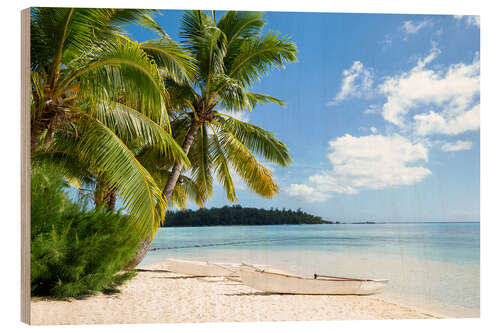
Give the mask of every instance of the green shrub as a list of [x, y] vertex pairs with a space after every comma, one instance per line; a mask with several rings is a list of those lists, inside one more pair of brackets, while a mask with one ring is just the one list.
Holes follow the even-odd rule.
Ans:
[[74, 297], [91, 294], [100, 291], [114, 292], [119, 284], [134, 275], [132, 273], [118, 274], [136, 253], [140, 240], [127, 216], [120, 213], [107, 211], [103, 208], [89, 209], [85, 202], [74, 202], [70, 200], [63, 178], [54, 171], [43, 168], [33, 168], [31, 180], [31, 292], [32, 296]]

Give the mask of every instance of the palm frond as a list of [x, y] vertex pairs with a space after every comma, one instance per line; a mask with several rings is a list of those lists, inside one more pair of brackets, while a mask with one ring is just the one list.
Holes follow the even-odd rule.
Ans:
[[250, 110], [252, 109], [252, 105], [246, 95], [245, 90], [241, 82], [228, 76], [224, 74], [220, 74], [213, 77], [213, 83], [212, 88], [219, 97], [219, 105], [227, 110], [233, 111]]
[[155, 233], [161, 222], [166, 206], [161, 191], [147, 170], [143, 167], [130, 150], [117, 135], [98, 120], [84, 119], [79, 124], [79, 135], [59, 135], [51, 147], [55, 151], [66, 153], [70, 152], [77, 153], [81, 161], [85, 161], [89, 166], [93, 174], [98, 174], [105, 179], [107, 184], [116, 190], [129, 214], [136, 224], [140, 235], [146, 238], [151, 232]]
[[93, 175], [90, 173], [89, 166], [86, 162], [79, 159], [77, 154], [70, 152], [66, 153], [60, 152], [47, 151], [45, 152], [39, 152], [31, 158], [32, 167], [48, 167], [52, 169], [56, 169], [67, 181], [70, 184], [79, 189], [84, 184], [89, 184], [93, 182]]
[[224, 64], [224, 59], [226, 52], [226, 36], [217, 26], [213, 20], [208, 18], [201, 10], [193, 10], [191, 11], [186, 11], [183, 16], [181, 26], [181, 37], [186, 48], [193, 56], [197, 60], [198, 70], [198, 74], [197, 81], [203, 82], [208, 87], [205, 89], [210, 90], [210, 81], [212, 76], [219, 74], [224, 73], [225, 69]]
[[192, 168], [189, 170], [192, 176], [192, 178], [198, 185], [200, 192], [205, 193], [205, 197], [209, 198], [212, 196], [213, 188], [212, 163], [212, 159], [209, 153], [209, 145], [208, 134], [205, 126], [201, 126], [195, 141], [189, 152], [188, 156], [191, 162]]
[[39, 102], [45, 100], [45, 96], [44, 83], [47, 79], [47, 75], [43, 69], [39, 69], [38, 71], [31, 71], [31, 82], [32, 92], [30, 96], [31, 120], [32, 122], [36, 119], [40, 119], [42, 116], [43, 108], [43, 104]]
[[125, 38], [127, 34], [123, 27], [129, 24], [141, 24], [149, 29], [163, 30], [151, 17], [152, 10], [136, 9], [92, 8], [70, 8], [36, 7], [31, 10], [32, 48], [32, 66], [41, 66], [46, 68], [55, 62], [59, 47], [63, 45], [62, 63], [66, 64], [103, 41], [119, 38]]
[[199, 207], [203, 207], [204, 203], [208, 200], [207, 193], [202, 191], [196, 182], [192, 179], [184, 175], [180, 175], [179, 182], [175, 188], [179, 187], [185, 194], [187, 199], [194, 201]]
[[237, 201], [234, 183], [230, 171], [230, 166], [227, 160], [224, 149], [219, 141], [216, 130], [212, 126], [213, 134], [209, 138], [209, 146], [211, 151], [211, 155], [213, 159], [214, 171], [220, 184], [222, 184], [225, 190], [227, 199], [231, 202]]
[[245, 92], [246, 97], [249, 101], [253, 108], [259, 104], [275, 103], [280, 105], [281, 106], [285, 106], [285, 103], [281, 100], [269, 95], [265, 94], [256, 93], [250, 92]]
[[[142, 13], [141, 17], [138, 19], [137, 23], [142, 26], [151, 30], [158, 34], [159, 37], [164, 38], [169, 38], [170, 40], [170, 37], [157, 21], [155, 20], [147, 13]], [[159, 10], [154, 12], [159, 13]]]
[[291, 42], [289, 37], [280, 37], [277, 32], [270, 31], [260, 39], [255, 38], [247, 39], [241, 43], [238, 56], [232, 61], [226, 64], [228, 76], [241, 81], [246, 86], [250, 86], [255, 82], [263, 75], [275, 68], [283, 68], [287, 62], [293, 62], [297, 60], [296, 54], [297, 48], [295, 44]]
[[183, 163], [189, 168], [190, 162], [185, 153], [173, 137], [168, 134], [166, 130], [141, 113], [129, 106], [115, 101], [102, 101], [97, 106], [94, 113], [92, 115], [115, 133], [120, 139], [128, 144], [136, 144], [151, 146], [157, 148], [161, 153], [162, 158], [168, 159], [172, 161], [179, 161]]
[[164, 86], [169, 95], [169, 104], [171, 113], [177, 111], [188, 109], [193, 109], [193, 105], [199, 98], [194, 88], [187, 82], [176, 82], [168, 77], [164, 77], [163, 82], [164, 82]]
[[232, 167], [252, 191], [266, 198], [271, 198], [278, 193], [278, 185], [274, 182], [272, 172], [266, 168], [256, 159], [248, 148], [229, 131], [218, 131], [218, 138], [222, 146], [226, 152], [226, 156]]
[[147, 41], [140, 43], [141, 48], [155, 61], [163, 75], [171, 79], [177, 83], [182, 83], [185, 79], [194, 80], [196, 67], [194, 63], [194, 59], [172, 40], [168, 37], [162, 37], [164, 38]]
[[80, 83], [79, 101], [83, 105], [97, 105], [103, 100], [115, 99], [126, 93], [127, 102], [133, 105], [149, 118], [159, 123], [165, 120], [165, 107], [164, 102], [165, 94], [158, 69], [136, 42], [118, 42], [109, 43], [105, 46], [94, 49], [86, 55], [74, 61], [68, 69], [67, 77], [61, 86], [61, 89], [66, 89], [76, 81]]
[[[171, 201], [172, 205], [182, 209], [186, 208], [189, 201], [195, 202], [198, 206], [202, 207], [207, 200], [206, 193], [202, 192], [194, 180], [184, 175], [181, 175], [173, 191]], [[158, 170], [152, 173], [153, 177], [161, 179], [161, 182], [157, 183], [166, 184], [171, 173], [167, 170]]]
[[260, 12], [242, 11], [227, 11], [217, 24], [217, 26], [225, 33], [227, 40], [227, 51], [225, 60], [226, 64], [231, 64], [236, 57], [238, 56], [241, 45], [246, 39], [254, 38], [258, 38], [265, 23], [263, 19], [264, 13]]
[[282, 142], [276, 139], [273, 134], [255, 125], [241, 121], [235, 118], [224, 119], [223, 117], [217, 115], [215, 123], [220, 126], [220, 129], [225, 132], [231, 133], [232, 136], [240, 142], [252, 152], [257, 154], [269, 161], [282, 166], [290, 165], [292, 161], [288, 153], [289, 151], [287, 146]]

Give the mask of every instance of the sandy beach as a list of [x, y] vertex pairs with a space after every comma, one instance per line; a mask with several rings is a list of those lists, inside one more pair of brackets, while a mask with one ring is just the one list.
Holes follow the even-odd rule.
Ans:
[[284, 295], [263, 293], [237, 282], [217, 279], [190, 277], [163, 271], [167, 268], [161, 262], [147, 266], [133, 279], [121, 287], [122, 292], [114, 295], [101, 294], [80, 300], [62, 301], [31, 300], [31, 317], [33, 325], [86, 324], [152, 323], [207, 322], [297, 321], [317, 320], [407, 319], [440, 318], [440, 316], [405, 306], [388, 302], [373, 296]]

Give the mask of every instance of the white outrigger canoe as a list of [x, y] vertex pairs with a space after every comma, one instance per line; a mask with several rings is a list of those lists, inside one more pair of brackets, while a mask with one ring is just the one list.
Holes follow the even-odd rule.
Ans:
[[173, 259], [167, 259], [165, 262], [168, 270], [172, 272], [189, 275], [204, 277], [239, 277], [239, 267], [249, 267], [260, 268], [267, 267], [264, 265], [255, 265], [255, 266], [243, 264], [221, 263], [214, 263], [210, 262]]
[[196, 276], [211, 277], [235, 277], [239, 276], [236, 265], [226, 264], [221, 264], [198, 261], [192, 261], [176, 259], [168, 259], [165, 261], [168, 270], [177, 273]]
[[271, 293], [296, 294], [338, 295], [345, 294], [363, 295], [375, 293], [387, 285], [388, 280], [384, 279], [380, 280], [369, 280], [318, 275], [313, 278], [309, 278], [273, 272], [268, 272], [263, 270], [247, 268], [240, 268], [240, 276], [244, 284], [258, 290]]

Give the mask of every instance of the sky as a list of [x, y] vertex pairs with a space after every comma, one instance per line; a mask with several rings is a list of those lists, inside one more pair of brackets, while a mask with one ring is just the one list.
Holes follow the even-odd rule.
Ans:
[[[271, 199], [262, 198], [248, 190], [240, 179], [236, 181], [239, 204], [245, 207], [301, 209], [329, 220], [346, 222], [365, 221], [391, 222], [448, 221], [479, 221], [480, 200], [479, 65], [480, 38], [479, 17], [470, 16], [265, 12], [265, 31], [273, 30], [288, 36], [297, 44], [299, 60], [262, 78], [251, 90], [272, 95], [285, 101], [286, 107], [272, 104], [257, 107], [251, 112], [244, 112], [236, 116], [272, 132], [289, 147], [293, 163], [285, 168], [270, 164], [260, 159], [273, 173], [280, 189], [279, 195]], [[182, 11], [163, 11], [156, 18], [171, 37], [177, 41]], [[205, 207], [229, 205], [222, 186], [214, 186], [214, 194]], [[153, 33], [139, 27], [128, 27], [131, 36], [139, 41], [155, 38]]]

